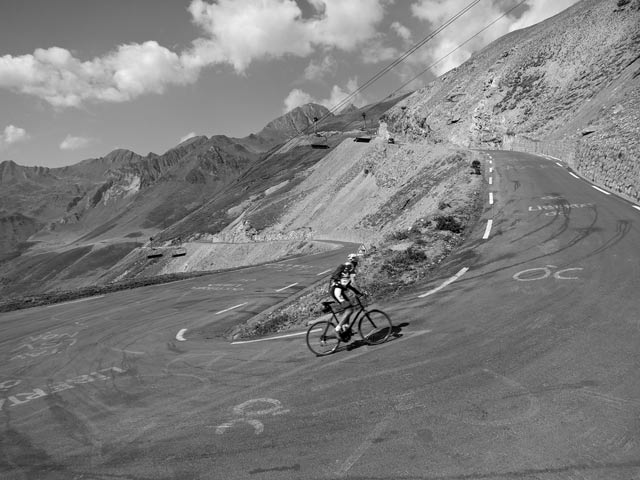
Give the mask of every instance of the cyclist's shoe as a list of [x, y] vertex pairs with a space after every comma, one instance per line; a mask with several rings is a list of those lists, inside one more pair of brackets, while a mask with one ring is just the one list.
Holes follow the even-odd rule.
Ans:
[[352, 334], [352, 333], [351, 329], [348, 328], [342, 331], [343, 332], [338, 333], [338, 335], [341, 341], [345, 342], [349, 342], [351, 338]]

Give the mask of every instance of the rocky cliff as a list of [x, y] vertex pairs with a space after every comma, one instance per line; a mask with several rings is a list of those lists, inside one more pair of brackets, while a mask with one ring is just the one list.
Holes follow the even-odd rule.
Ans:
[[634, 200], [640, 199], [638, 160], [640, 149], [638, 113], [640, 109], [640, 0], [583, 0], [563, 12], [539, 24], [504, 36], [473, 56], [469, 61], [440, 77], [390, 110], [386, 116], [390, 128], [397, 135], [480, 148], [510, 148], [552, 155], [562, 159], [586, 177]]

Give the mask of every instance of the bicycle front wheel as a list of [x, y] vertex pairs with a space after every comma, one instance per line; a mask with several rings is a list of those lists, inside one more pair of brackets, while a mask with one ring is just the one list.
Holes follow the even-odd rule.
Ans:
[[334, 323], [330, 321], [323, 320], [313, 324], [307, 329], [306, 340], [308, 347], [315, 355], [320, 356], [328, 355], [334, 352], [340, 343], [340, 340], [336, 331]]
[[358, 329], [360, 335], [364, 341], [370, 345], [377, 345], [383, 343], [388, 339], [392, 332], [393, 327], [389, 316], [385, 313], [379, 310], [372, 310], [364, 313], [359, 322]]

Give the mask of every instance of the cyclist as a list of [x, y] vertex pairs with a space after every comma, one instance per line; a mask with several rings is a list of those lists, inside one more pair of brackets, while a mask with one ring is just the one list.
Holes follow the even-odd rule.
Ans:
[[358, 261], [356, 254], [350, 254], [347, 262], [339, 266], [330, 277], [330, 293], [334, 299], [338, 302], [344, 313], [343, 317], [339, 321], [335, 331], [342, 336], [348, 324], [348, 321], [354, 309], [354, 305], [349, 298], [346, 291], [351, 290], [357, 295], [363, 295], [353, 284]]

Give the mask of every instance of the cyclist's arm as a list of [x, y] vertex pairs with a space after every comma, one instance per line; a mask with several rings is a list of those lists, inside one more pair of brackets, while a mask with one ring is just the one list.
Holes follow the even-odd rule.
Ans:
[[349, 284], [348, 284], [346, 288], [347, 288], [355, 293], [357, 294], [355, 295], [361, 296], [364, 294], [351, 283]]

